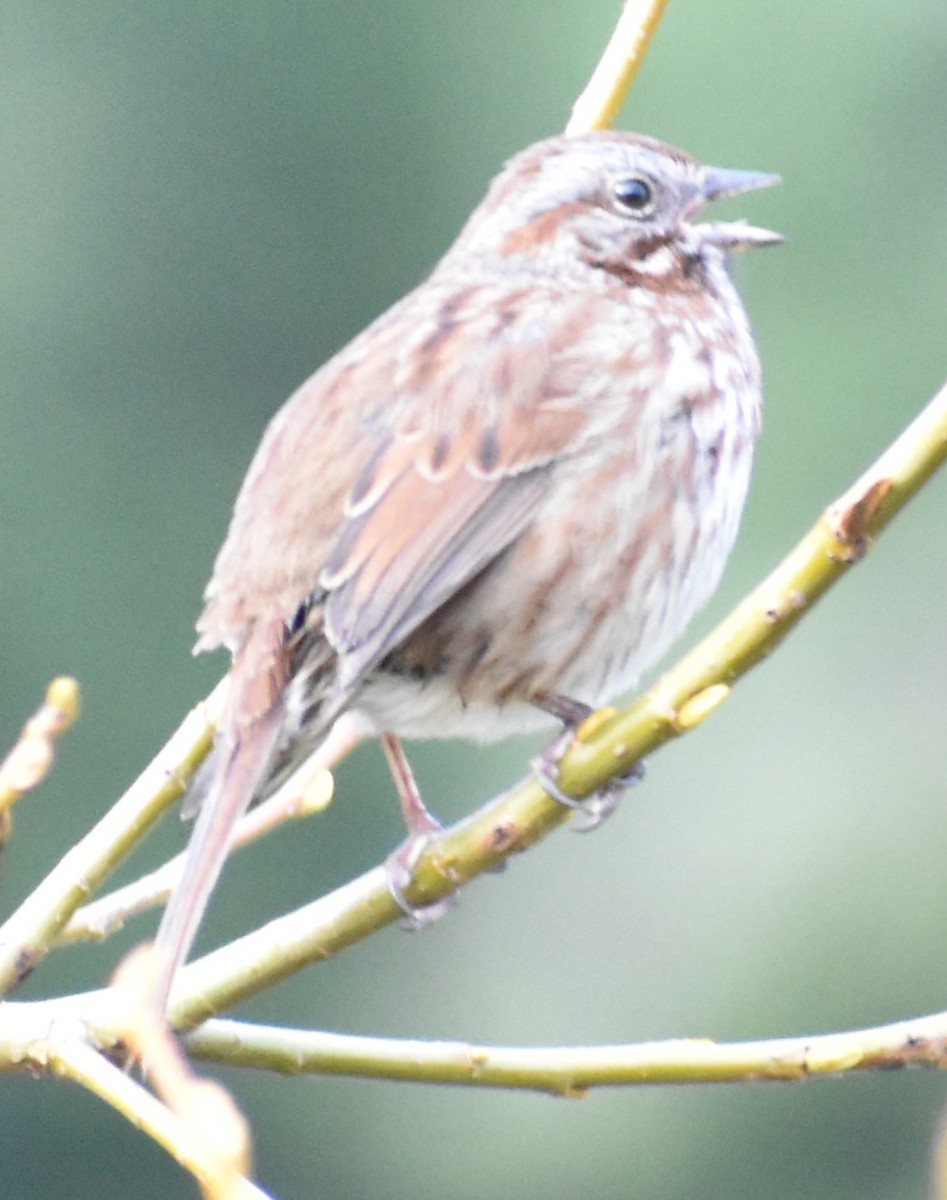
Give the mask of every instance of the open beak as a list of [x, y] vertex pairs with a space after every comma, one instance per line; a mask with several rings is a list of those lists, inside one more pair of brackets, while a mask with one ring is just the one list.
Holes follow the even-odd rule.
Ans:
[[734, 196], [751, 191], [776, 186], [782, 182], [781, 177], [776, 174], [711, 167], [706, 167], [700, 191], [706, 201]]
[[[771, 187], [781, 183], [781, 178], [775, 174], [722, 168], [706, 167], [699, 193], [703, 202], [740, 195], [750, 191]], [[732, 250], [779, 244], [784, 241], [783, 236], [773, 231], [755, 227], [742, 220], [730, 222], [716, 222], [700, 223], [701, 240], [709, 241], [727, 250]]]

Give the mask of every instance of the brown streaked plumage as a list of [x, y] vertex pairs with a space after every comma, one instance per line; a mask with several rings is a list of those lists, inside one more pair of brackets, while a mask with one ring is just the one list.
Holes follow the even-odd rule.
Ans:
[[[501, 737], [548, 721], [548, 711], [577, 712], [558, 697], [594, 706], [629, 686], [659, 657], [713, 591], [737, 533], [761, 419], [759, 364], [744, 310], [726, 271], [726, 255], [734, 249], [777, 242], [779, 236], [741, 223], [691, 223], [709, 199], [775, 183], [775, 177], [715, 170], [664, 144], [631, 134], [601, 133], [534, 144], [508, 164], [432, 275], [312, 376], [273, 419], [251, 466], [206, 594], [198, 649], [228, 648], [233, 656], [228, 700], [183, 881], [173, 895], [157, 938], [166, 960], [158, 998], [163, 1007], [175, 969], [186, 956], [241, 812], [314, 749], [343, 712], [361, 733], [382, 735], [397, 772], [398, 737]], [[407, 802], [409, 825], [423, 829], [426, 813]]]

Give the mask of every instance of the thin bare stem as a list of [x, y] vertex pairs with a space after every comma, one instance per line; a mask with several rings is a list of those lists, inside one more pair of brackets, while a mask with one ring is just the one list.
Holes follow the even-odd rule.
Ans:
[[591, 1087], [747, 1081], [785, 1081], [912, 1065], [943, 1069], [947, 1064], [947, 1013], [943, 1013], [873, 1028], [823, 1035], [792, 1037], [741, 1043], [716, 1043], [708, 1039], [679, 1039], [637, 1044], [535, 1047], [480, 1045], [462, 1042], [359, 1037], [214, 1019], [186, 1036], [187, 1050], [199, 1059], [291, 1074], [310, 1073], [482, 1087], [538, 1090], [568, 1097], [583, 1096]]
[[668, 0], [626, 0], [620, 19], [589, 82], [577, 100], [566, 128], [566, 133], [572, 135], [611, 127], [643, 62], [666, 7]]
[[198, 1180], [206, 1196], [221, 1200], [267, 1200], [267, 1194], [243, 1177], [222, 1169], [208, 1159], [203, 1141], [194, 1131], [200, 1127], [183, 1119], [77, 1035], [71, 1038], [51, 1040], [37, 1057], [37, 1064], [57, 1075], [74, 1080], [100, 1097], [165, 1149]]
[[[79, 908], [62, 931], [59, 941], [63, 943], [87, 940], [102, 940], [122, 927], [127, 920], [165, 902], [182, 874], [186, 855], [183, 851], [155, 870]], [[231, 851], [252, 843], [289, 820], [301, 818], [323, 810], [331, 800], [333, 792], [333, 778], [327, 770], [322, 769], [311, 775], [304, 785], [295, 774], [277, 793], [245, 815], [236, 827]]]
[[69, 918], [134, 846], [168, 806], [183, 793], [194, 764], [206, 755], [224, 689], [223, 683], [193, 711], [155, 759], [117, 803], [59, 863], [0, 928], [0, 992], [7, 992], [45, 956]]
[[80, 709], [80, 698], [78, 684], [73, 678], [63, 676], [57, 678], [50, 683], [42, 706], [25, 725], [17, 742], [0, 764], [0, 814], [4, 814], [28, 791], [36, 787], [47, 775], [53, 763], [55, 742], [77, 719]]

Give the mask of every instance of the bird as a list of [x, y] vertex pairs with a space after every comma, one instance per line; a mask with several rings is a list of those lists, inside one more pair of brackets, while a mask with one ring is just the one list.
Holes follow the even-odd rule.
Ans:
[[[727, 267], [731, 252], [777, 244], [781, 235], [741, 221], [697, 221], [708, 202], [779, 183], [777, 175], [710, 167], [671, 145], [640, 134], [606, 131], [553, 137], [528, 147], [508, 161], [432, 273], [313, 374], [271, 419], [243, 484], [205, 596], [196, 652], [225, 648], [231, 655], [227, 694], [213, 750], [190, 806], [199, 808], [183, 871], [159, 927], [156, 1005], [164, 1012], [177, 971], [188, 955], [241, 814], [334, 737], [340, 753], [363, 737], [380, 737], [398, 788], [412, 846], [436, 827], [413, 782], [401, 739], [464, 738], [484, 743], [560, 721], [572, 728], [587, 712], [631, 688], [663, 655], [716, 588], [739, 530], [761, 423], [761, 366], [748, 318]], [[552, 794], [561, 736], [542, 760]]]

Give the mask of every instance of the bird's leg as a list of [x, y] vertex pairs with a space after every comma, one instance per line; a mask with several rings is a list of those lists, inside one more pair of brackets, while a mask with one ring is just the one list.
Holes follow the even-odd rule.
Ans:
[[564, 728], [543, 751], [531, 761], [531, 766], [540, 784], [548, 795], [580, 816], [570, 827], [577, 832], [587, 832], [594, 829], [613, 812], [626, 789], [641, 780], [645, 773], [644, 763], [638, 763], [626, 774], [615, 777], [611, 782], [585, 798], [576, 798], [565, 793], [559, 785], [559, 763], [574, 741], [577, 730], [594, 710], [584, 703], [553, 693], [538, 693], [532, 697], [532, 703], [563, 722]]
[[456, 897], [452, 896], [440, 902], [418, 908], [409, 903], [403, 891], [411, 881], [414, 868], [432, 836], [441, 831], [442, 826], [426, 807], [400, 740], [396, 735], [385, 733], [379, 738], [398, 793], [402, 812], [409, 836], [387, 859], [386, 863], [390, 892], [405, 915], [404, 925], [412, 930], [422, 928], [437, 920], [456, 905]]
[[396, 735], [386, 733], [381, 736], [380, 741], [399, 796], [404, 821], [409, 833], [409, 839], [426, 838], [442, 829], [440, 822], [431, 814], [424, 804], [416, 781], [400, 740]]

